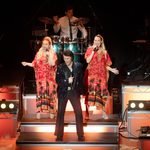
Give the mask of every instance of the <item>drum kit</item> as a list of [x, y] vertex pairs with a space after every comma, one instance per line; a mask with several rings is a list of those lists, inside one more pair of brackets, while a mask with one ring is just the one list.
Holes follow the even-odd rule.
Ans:
[[[61, 54], [63, 51], [68, 49], [72, 51], [75, 55], [75, 61], [80, 61], [80, 55], [83, 55], [88, 44], [87, 45], [87, 40], [82, 38], [78, 38], [74, 40], [70, 41], [69, 37], [61, 37], [57, 35], [51, 35], [50, 37], [52, 38], [53, 46], [54, 51], [58, 54]], [[47, 27], [48, 25], [52, 25], [54, 24], [53, 19], [46, 17], [39, 17], [38, 20], [42, 23], [44, 24], [44, 29], [37, 30], [33, 30], [32, 32], [32, 36], [36, 37], [40, 37], [42, 39], [44, 36], [48, 36], [48, 31]], [[89, 19], [87, 18], [79, 18], [73, 22], [72, 25], [72, 26], [83, 25], [88, 23], [89, 21]], [[35, 43], [39, 45], [40, 44], [41, 44], [41, 39], [40, 41], [39, 40], [35, 40]], [[38, 38], [36, 38], [36, 39], [40, 39]], [[40, 46], [35, 46], [38, 47]]]

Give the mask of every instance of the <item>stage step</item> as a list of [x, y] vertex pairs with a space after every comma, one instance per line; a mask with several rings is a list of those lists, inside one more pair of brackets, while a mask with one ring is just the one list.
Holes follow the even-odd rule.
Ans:
[[[96, 132], [94, 133], [108, 132], [117, 133], [118, 131], [118, 124], [113, 122], [99, 122], [95, 123], [89, 122], [85, 122], [84, 125], [84, 132]], [[53, 122], [46, 122], [42, 123], [38, 122], [33, 122], [35, 123], [21, 123], [21, 127], [20, 128], [21, 132], [52, 132], [52, 134], [55, 130], [55, 123]], [[76, 124], [75, 122], [73, 123], [65, 123], [64, 130], [64, 132], [76, 132]]]
[[21, 133], [16, 142], [17, 145], [22, 146], [35, 146], [39, 145], [51, 146], [51, 147], [60, 145], [63, 146], [73, 145], [76, 146], [85, 146], [87, 147], [92, 145], [93, 146], [98, 146], [113, 147], [117, 148], [118, 146], [118, 135], [114, 133], [85, 133], [85, 141], [78, 141], [77, 134], [75, 133], [64, 133], [64, 136], [63, 141], [58, 141], [58, 142], [54, 139], [56, 138], [53, 133], [37, 132], [23, 132], [25, 133]]
[[[52, 134], [55, 130], [56, 119], [51, 119], [42, 117], [41, 119], [36, 119], [36, 117], [34, 116], [24, 116], [20, 125], [20, 131], [23, 132], [52, 132]], [[84, 130], [85, 134], [86, 132], [103, 133], [103, 132], [105, 133], [109, 132], [114, 133], [118, 133], [118, 119], [114, 118], [110, 118], [106, 120], [102, 119], [88, 120], [84, 120]], [[76, 124], [73, 112], [66, 112], [65, 116], [64, 131], [65, 132], [76, 132]]]
[[76, 124], [74, 114], [74, 112], [66, 112], [65, 117], [64, 134], [64, 138], [62, 142], [56, 142], [55, 139], [54, 133], [55, 129], [56, 121], [55, 119], [49, 119], [47, 115], [43, 114], [41, 119], [36, 119], [36, 115], [26, 115], [24, 116], [20, 125], [20, 131], [19, 136], [16, 142], [16, 143], [22, 150], [26, 150], [22, 148], [28, 146], [30, 147], [45, 146], [51, 147], [53, 149], [58, 149], [64, 150], [66, 146], [67, 147], [74, 147], [70, 149], [79, 149], [79, 147], [88, 148], [86, 147], [91, 147], [91, 149], [103, 148], [106, 150], [118, 150], [118, 140], [119, 136], [118, 127], [119, 127], [118, 122], [118, 118], [112, 116], [107, 120], [102, 119], [98, 119], [94, 117], [88, 121], [84, 120], [84, 125], [85, 141], [83, 142], [79, 142], [78, 139], [76, 131]]

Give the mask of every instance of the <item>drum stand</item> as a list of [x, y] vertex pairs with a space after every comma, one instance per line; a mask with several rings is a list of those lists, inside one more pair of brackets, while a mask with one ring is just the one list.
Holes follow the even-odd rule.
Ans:
[[44, 28], [45, 32], [45, 36], [49, 35], [48, 34], [47, 24], [46, 23], [44, 24], [45, 30]]
[[80, 46], [81, 51], [81, 55], [85, 54], [84, 53], [84, 49], [83, 51], [84, 47], [83, 42], [81, 42], [81, 48]]
[[78, 42], [78, 46], [80, 50], [81, 53], [79, 54], [84, 55], [85, 51], [85, 48], [87, 41], [84, 40], [86, 39], [80, 39]]

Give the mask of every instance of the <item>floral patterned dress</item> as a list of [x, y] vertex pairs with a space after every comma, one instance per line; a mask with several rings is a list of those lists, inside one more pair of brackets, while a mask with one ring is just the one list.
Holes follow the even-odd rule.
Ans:
[[[37, 53], [32, 63], [35, 71], [36, 86], [37, 92], [36, 100], [37, 112], [47, 112], [54, 113], [56, 110], [56, 106], [57, 94], [56, 89], [57, 91], [57, 85], [55, 81], [56, 66], [50, 66], [47, 59], [45, 53], [44, 55], [44, 51], [39, 58], [38, 54]], [[56, 60], [57, 60], [57, 57], [55, 53], [54, 54], [53, 59]]]
[[[106, 67], [111, 65], [112, 63], [108, 53], [106, 52], [108, 51], [103, 51], [99, 54], [98, 52], [95, 52], [92, 59], [88, 65], [87, 68], [85, 75], [86, 77], [86, 85], [88, 93], [87, 92], [86, 100], [86, 104], [88, 104], [90, 106], [96, 106], [98, 110], [99, 109], [105, 106], [106, 101], [109, 95], [107, 84], [107, 78], [108, 72], [106, 68]], [[91, 47], [89, 47], [86, 52], [85, 54], [85, 58], [86, 58], [90, 55], [91, 55], [93, 48]]]

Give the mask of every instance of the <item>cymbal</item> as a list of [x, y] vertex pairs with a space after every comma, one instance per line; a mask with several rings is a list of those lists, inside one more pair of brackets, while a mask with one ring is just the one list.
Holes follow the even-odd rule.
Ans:
[[80, 20], [83, 24], [87, 24], [89, 22], [89, 18], [85, 18], [81, 17], [80, 19], [79, 17], [79, 22]]
[[43, 23], [46, 24], [52, 24], [53, 22], [51, 18], [45, 17], [39, 17], [38, 20]]
[[48, 29], [44, 30], [33, 30], [32, 33], [33, 36], [46, 36], [47, 34]]
[[79, 25], [80, 23], [85, 24], [86, 24], [90, 21], [88, 20], [90, 19], [81, 17], [72, 22], [73, 25]]
[[134, 43], [147, 43], [147, 40], [141, 40], [143, 39], [139, 40], [131, 41]]

